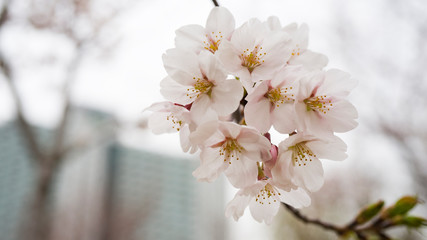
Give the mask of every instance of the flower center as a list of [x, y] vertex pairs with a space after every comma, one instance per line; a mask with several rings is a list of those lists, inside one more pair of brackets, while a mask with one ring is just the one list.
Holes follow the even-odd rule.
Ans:
[[172, 113], [170, 114], [166, 117], [167, 121], [171, 121], [172, 123], [172, 128], [177, 129], [175, 130], [180, 131], [181, 127], [183, 123], [181, 119], [180, 121], [176, 116], [175, 117]]
[[203, 41], [204, 45], [204, 49], [205, 49], [213, 53], [214, 53], [218, 50], [220, 43], [222, 40], [223, 36], [221, 32], [216, 33], [212, 31], [210, 35], [206, 34], [206, 41]]
[[276, 105], [276, 107], [279, 107], [281, 103], [282, 104], [292, 102], [294, 101], [294, 94], [289, 94], [288, 91], [293, 89], [291, 88], [293, 87], [286, 88], [288, 87], [284, 88], [273, 88], [268, 91], [265, 97], [267, 97], [272, 104]]
[[262, 205], [266, 203], [271, 204], [271, 202], [277, 202], [276, 197], [276, 195], [281, 195], [281, 194], [275, 191], [274, 187], [269, 184], [267, 184], [264, 186], [265, 187], [261, 189], [256, 197], [256, 202], [257, 202]]
[[223, 156], [224, 158], [224, 162], [228, 162], [230, 165], [232, 159], [239, 160], [240, 158], [239, 159], [240, 154], [244, 151], [244, 148], [238, 143], [236, 139], [233, 139], [227, 138], [221, 147], [220, 151], [220, 156]]
[[199, 78], [193, 77], [194, 80], [196, 80], [192, 88], [189, 88], [188, 87], [186, 96], [190, 98], [190, 99], [194, 98], [198, 98], [200, 95], [205, 93], [209, 95], [210, 97], [212, 89], [212, 87], [215, 85], [205, 77], [202, 79], [203, 78]]
[[301, 49], [300, 48], [298, 44], [296, 44], [296, 46], [292, 51], [292, 56], [299, 56], [300, 54]]
[[301, 142], [289, 148], [292, 150], [292, 162], [294, 166], [306, 166], [308, 162], [312, 162], [313, 159], [316, 158], [316, 155], [306, 146], [304, 142]]
[[255, 46], [254, 50], [250, 51], [249, 50], [249, 49], [244, 50], [244, 51], [240, 56], [240, 57], [242, 61], [242, 66], [243, 66], [247, 67], [250, 73], [257, 67], [264, 63], [264, 60], [261, 59], [267, 54], [265, 52], [261, 52], [262, 48], [262, 47]]
[[331, 99], [326, 96], [327, 95], [323, 95], [321, 96], [317, 96], [308, 98], [304, 100], [304, 102], [306, 105], [306, 107], [307, 111], [316, 111], [321, 112], [324, 114], [326, 114], [333, 106]]

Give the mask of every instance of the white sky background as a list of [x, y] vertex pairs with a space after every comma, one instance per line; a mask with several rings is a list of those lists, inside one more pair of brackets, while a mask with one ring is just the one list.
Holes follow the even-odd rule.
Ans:
[[[153, 1], [145, 0], [135, 4], [112, 23], [106, 34], [111, 39], [120, 39], [114, 51], [104, 55], [94, 54], [85, 59], [75, 84], [72, 89], [73, 102], [81, 106], [86, 106], [111, 112], [126, 125], [130, 125], [141, 119], [143, 109], [155, 102], [162, 101], [159, 83], [166, 75], [161, 58], [162, 54], [168, 49], [174, 47], [174, 31], [183, 25], [192, 24], [204, 25], [207, 17], [213, 5], [210, 0], [161, 0]], [[394, 23], [379, 17], [384, 5], [382, 0], [349, 1], [345, 4], [338, 0], [300, 0], [296, 1], [270, 0], [221, 0], [220, 4], [228, 8], [235, 17], [237, 27], [252, 17], [256, 17], [265, 20], [271, 15], [279, 16], [283, 26], [292, 22], [309, 24], [310, 31], [309, 49], [328, 55], [329, 60], [328, 68], [339, 68], [352, 74], [359, 82], [359, 86], [350, 97], [362, 116], [367, 116], [374, 111], [369, 102], [379, 88], [385, 89], [393, 94], [396, 90], [391, 87], [383, 87], [381, 83], [368, 78], [378, 77], [376, 70], [367, 68], [361, 69], [350, 66], [342, 47], [346, 45], [336, 35], [336, 16], [341, 12], [348, 15], [353, 24], [347, 27], [358, 29], [357, 33], [365, 34], [359, 38], [367, 40], [348, 47], [373, 48], [373, 54], [388, 54], [392, 57], [400, 58], [404, 62], [411, 58], [407, 45], [413, 33], [406, 23], [398, 20]], [[390, 149], [390, 145], [384, 138], [371, 136], [365, 141], [361, 141], [363, 135], [369, 134], [363, 121], [357, 130], [341, 135], [348, 144], [350, 158], [342, 163], [326, 163], [326, 175], [331, 174], [333, 169], [338, 170], [354, 166], [365, 169], [367, 173], [388, 180], [385, 192], [378, 192], [378, 198], [384, 198], [390, 202], [399, 196], [408, 193], [409, 177], [397, 170], [403, 167], [396, 162], [396, 151]], [[38, 73], [46, 71], [45, 75], [41, 74], [33, 75], [27, 59], [20, 59], [20, 63], [27, 67], [18, 80], [18, 86], [24, 101], [26, 113], [33, 123], [46, 126], [56, 123], [61, 106], [58, 93], [61, 85], [61, 70], [52, 72], [49, 64], [37, 68]], [[38, 37], [26, 29], [8, 31], [8, 36], [0, 45], [12, 54], [21, 52], [30, 52], [36, 55], [53, 49], [57, 53], [66, 57], [72, 49], [63, 46], [63, 39], [54, 38], [48, 43], [37, 41]], [[125, 132], [125, 138], [134, 144], [161, 150], [166, 146], [170, 154], [181, 154], [177, 135], [155, 136], [148, 132], [136, 133], [132, 130]], [[256, 230], [265, 227], [249, 218], [248, 211], [238, 224], [230, 221], [232, 229], [246, 229], [236, 233], [236, 239], [259, 239], [263, 233]], [[0, 79], [0, 122], [10, 120], [13, 115], [13, 103], [4, 79]], [[390, 36], [390, 42], [386, 43], [379, 41], [375, 34]], [[275, 135], [272, 140], [281, 141], [280, 137]], [[388, 171], [379, 171], [387, 166]], [[396, 37], [396, 31], [402, 33]]]

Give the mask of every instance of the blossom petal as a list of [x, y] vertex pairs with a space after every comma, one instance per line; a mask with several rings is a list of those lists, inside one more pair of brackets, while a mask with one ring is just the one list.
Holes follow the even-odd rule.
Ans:
[[318, 53], [313, 52], [309, 50], [306, 50], [303, 52], [298, 56], [293, 56], [288, 62], [289, 64], [294, 65], [301, 65], [306, 69], [310, 71], [313, 70], [320, 70], [326, 66], [328, 62], [328, 58], [325, 55]]
[[198, 59], [197, 55], [193, 52], [187, 50], [175, 48], [176, 49], [171, 49], [167, 50], [163, 57], [162, 57], [165, 69], [170, 77], [174, 80], [183, 85], [191, 85], [195, 82], [194, 78], [203, 78], [199, 68]]
[[232, 185], [237, 188], [241, 188], [249, 186], [255, 183], [257, 179], [258, 172], [258, 168], [256, 162], [250, 160], [242, 156], [238, 156], [241, 158], [238, 160], [234, 159], [229, 162], [231, 163], [225, 171], [227, 177]]
[[194, 101], [193, 99], [189, 98], [186, 94], [186, 92], [187, 86], [182, 85], [178, 83], [171, 78], [169, 77], [165, 77], [160, 83], [160, 87], [161, 87], [160, 91], [163, 97], [168, 100], [178, 104], [185, 105], [189, 104]]
[[198, 25], [186, 25], [176, 30], [175, 44], [177, 48], [185, 49], [198, 53], [202, 50], [203, 50], [203, 42], [205, 38], [205, 30], [202, 26]]
[[296, 123], [294, 118], [295, 118], [294, 108], [293, 104], [289, 104], [285, 103], [286, 104], [282, 104], [278, 107], [275, 107], [272, 112], [272, 120], [274, 128], [279, 132], [284, 134], [288, 134], [292, 132], [296, 129]]
[[298, 164], [295, 164], [293, 168], [292, 168], [294, 173], [293, 174], [296, 185], [307, 188], [309, 191], [314, 192], [320, 189], [324, 182], [323, 175], [323, 168], [321, 162], [317, 158], [313, 158], [311, 162], [307, 162], [304, 166], [302, 163], [300, 167]]
[[357, 119], [358, 115], [356, 108], [349, 102], [345, 100], [335, 102], [332, 111], [328, 111], [327, 118], [332, 129], [336, 132], [346, 132], [355, 128], [358, 124], [355, 119]]
[[297, 190], [293, 189], [289, 191], [284, 191], [280, 189], [277, 190], [280, 194], [280, 200], [285, 203], [295, 208], [300, 208], [309, 206], [311, 203], [311, 198], [303, 188], [298, 188]]
[[270, 111], [271, 104], [269, 100], [265, 98], [257, 102], [248, 102], [248, 103], [245, 107], [244, 111], [245, 115], [245, 120], [248, 125], [254, 127], [262, 133], [264, 133], [268, 132], [271, 126]]
[[227, 166], [220, 160], [220, 154], [218, 150], [219, 149], [206, 148], [202, 150], [200, 155], [201, 161], [202, 161], [200, 166], [193, 172], [193, 176], [197, 178], [198, 181], [203, 181], [212, 182], [217, 179], [217, 178], [222, 171], [224, 171]]
[[351, 90], [357, 85], [357, 81], [355, 79], [351, 78], [350, 74], [347, 73], [343, 71], [336, 69], [329, 69], [325, 74], [325, 79], [321, 86], [320, 85], [318, 90], [319, 94], [320, 95], [324, 94], [342, 98], [348, 96]]
[[335, 136], [331, 136], [330, 138], [307, 141], [305, 146], [309, 147], [312, 152], [319, 158], [334, 160], [343, 160], [347, 158], [347, 154], [346, 153], [347, 149], [347, 145], [339, 138]]
[[246, 195], [242, 194], [242, 190], [240, 190], [235, 196], [227, 205], [225, 212], [225, 216], [228, 217], [233, 216], [234, 220], [238, 221], [241, 216], [243, 215], [245, 210], [252, 198], [252, 196], [250, 195]]
[[234, 30], [235, 26], [235, 21], [233, 16], [229, 10], [223, 7], [216, 7], [211, 10], [211, 11], [206, 22], [206, 32], [209, 33], [213, 32], [218, 33], [222, 32], [221, 33], [225, 36], [229, 36]]
[[275, 31], [281, 30], [282, 28], [279, 18], [275, 16], [270, 16], [265, 23], [268, 27], [270, 30]]
[[190, 111], [192, 115], [192, 116], [195, 120], [200, 122], [205, 116], [207, 112], [210, 108], [211, 104], [211, 100], [209, 96], [205, 94], [201, 94], [193, 103]]
[[264, 221], [267, 225], [271, 224], [273, 219], [277, 214], [279, 210], [280, 206], [280, 201], [275, 200], [277, 201], [274, 202], [273, 200], [269, 201], [265, 201], [264, 204], [262, 204], [252, 199], [253, 200], [249, 203], [249, 207], [251, 214], [255, 220], [259, 222], [263, 222]]
[[212, 101], [212, 108], [221, 116], [225, 116], [234, 112], [238, 108], [240, 104], [240, 100], [242, 99], [243, 95], [243, 88], [241, 83], [237, 80], [226, 80], [217, 84], [213, 90], [211, 95]]

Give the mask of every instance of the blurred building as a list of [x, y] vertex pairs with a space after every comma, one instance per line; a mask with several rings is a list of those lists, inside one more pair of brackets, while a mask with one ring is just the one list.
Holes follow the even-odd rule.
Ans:
[[[76, 144], [76, 148], [69, 154], [55, 177], [54, 190], [50, 199], [54, 216], [52, 239], [94, 240], [143, 239], [213, 239], [226, 239], [224, 219], [224, 186], [222, 181], [212, 184], [202, 184], [197, 182], [190, 173], [199, 165], [195, 159], [182, 159], [144, 150], [128, 147], [116, 139], [117, 127], [114, 118], [101, 112], [85, 109], [74, 109], [71, 118], [68, 142]], [[11, 240], [18, 239], [18, 233], [24, 219], [33, 187], [33, 167], [16, 124], [11, 122], [0, 125], [0, 238]], [[52, 133], [47, 129], [38, 128], [37, 132], [41, 142], [49, 146]]]

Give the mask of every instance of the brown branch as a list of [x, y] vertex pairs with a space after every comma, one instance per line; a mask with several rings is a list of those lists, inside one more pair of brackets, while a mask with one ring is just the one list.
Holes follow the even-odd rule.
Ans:
[[354, 221], [342, 227], [326, 222], [317, 219], [313, 219], [309, 218], [301, 213], [300, 211], [285, 203], [282, 204], [298, 219], [303, 222], [307, 224], [312, 224], [327, 230], [335, 232], [338, 236], [342, 236], [348, 233], [355, 233], [359, 240], [363, 240], [368, 239], [365, 232], [372, 232], [376, 233], [381, 240], [387, 240], [392, 239], [386, 235], [383, 230], [391, 226], [383, 225], [382, 219], [378, 219], [372, 223], [362, 227], [358, 226]]
[[[35, 162], [40, 163], [44, 157], [41, 148], [38, 144], [35, 133], [26, 119], [23, 113], [23, 109], [22, 102], [17, 89], [14, 83], [10, 65], [4, 57], [3, 53], [0, 51], [0, 68], [3, 73], [3, 75], [10, 88], [15, 104], [17, 115], [18, 124], [20, 129], [28, 146], [30, 153], [33, 157], [32, 158]], [[8, 17], [9, 1], [6, 1], [3, 5], [0, 14], [0, 28], [2, 28], [7, 21]]]
[[307, 224], [313, 224], [323, 228], [327, 230], [330, 230], [335, 232], [339, 235], [341, 235], [345, 233], [345, 229], [342, 228], [329, 223], [326, 223], [316, 219], [311, 219], [303, 215], [300, 211], [285, 203], [282, 204], [296, 217], [303, 222]]
[[215, 7], [219, 7], [220, 6], [218, 2], [216, 1], [218, 0], [212, 0], [212, 1], [215, 6]]

